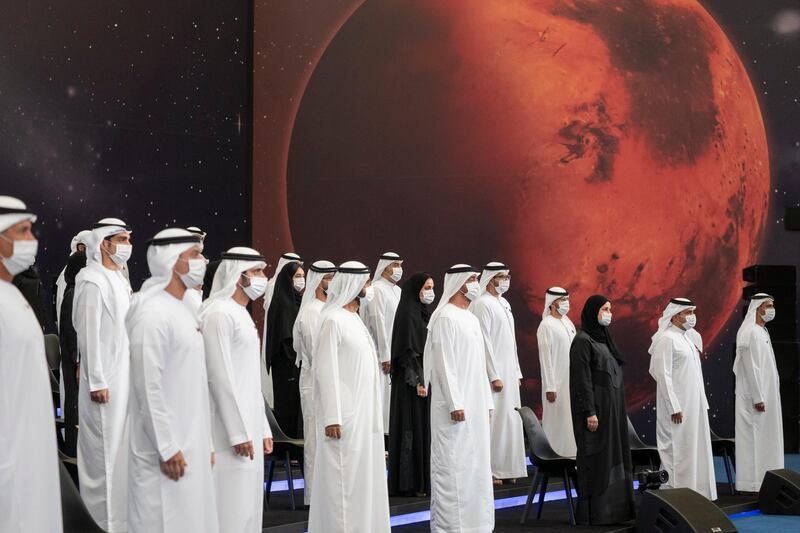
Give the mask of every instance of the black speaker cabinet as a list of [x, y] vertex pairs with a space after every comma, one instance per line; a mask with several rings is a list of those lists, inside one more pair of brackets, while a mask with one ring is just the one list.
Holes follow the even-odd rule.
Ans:
[[762, 514], [793, 515], [800, 515], [800, 473], [787, 469], [780, 469], [766, 472], [759, 494], [759, 506]]
[[653, 532], [662, 533], [722, 533], [737, 532], [736, 528], [724, 512], [712, 502], [693, 490], [684, 488], [647, 491], [643, 494], [636, 521], [636, 531], [643, 533], [649, 533]]
[[742, 277], [744, 281], [752, 283], [780, 285], [796, 285], [796, 266], [792, 265], [754, 265], [743, 269]]

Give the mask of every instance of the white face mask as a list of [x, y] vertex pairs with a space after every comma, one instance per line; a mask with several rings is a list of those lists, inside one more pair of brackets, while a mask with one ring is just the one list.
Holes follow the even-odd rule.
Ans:
[[423, 291], [422, 295], [420, 298], [420, 300], [423, 304], [428, 305], [432, 303], [434, 301], [435, 297], [435, 293], [433, 289], [428, 289]]
[[601, 326], [605, 326], [606, 327], [610, 325], [612, 320], [612, 313], [608, 312], [602, 312], [598, 321]]
[[506, 278], [507, 279], [500, 280], [499, 284], [495, 287], [495, 289], [498, 295], [501, 295], [505, 293], [509, 290], [510, 286], [510, 279]]
[[203, 283], [206, 270], [206, 260], [202, 257], [197, 259], [192, 259], [188, 260], [189, 270], [186, 274], [178, 274], [181, 280], [187, 289], [193, 289], [202, 285]]
[[374, 288], [371, 286], [364, 288], [364, 296], [361, 296], [360, 299], [362, 303], [367, 303], [371, 301], [373, 299], [374, 295]]
[[764, 322], [768, 322], [772, 321], [775, 317], [776, 315], [776, 311], [774, 307], [773, 308], [769, 308], [765, 309], [762, 318]]
[[695, 314], [690, 314], [685, 317], [685, 321], [683, 325], [683, 330], [688, 331], [692, 329], [696, 326], [697, 318]]
[[2, 258], [2, 262], [12, 277], [26, 270], [34, 264], [38, 250], [38, 240], [12, 240], [0, 234], [0, 237], [13, 244], [13, 251], [11, 256], [7, 258]]
[[390, 278], [393, 282], [397, 283], [402, 277], [403, 273], [403, 271], [402, 267], [395, 267], [392, 271]]
[[480, 284], [476, 281], [465, 284], [467, 291], [464, 295], [468, 300], [473, 301], [478, 297], [480, 289]]
[[115, 264], [120, 266], [126, 264], [131, 256], [132, 252], [132, 245], [126, 244], [116, 244], [116, 252], [109, 255], [111, 259]]
[[268, 283], [268, 279], [265, 277], [251, 277], [244, 275], [250, 282], [249, 286], [240, 286], [249, 299], [254, 301], [261, 297], [265, 293]]
[[305, 287], [305, 278], [301, 277], [299, 278], [293, 278], [293, 285], [294, 289], [298, 292], [301, 292]]
[[569, 300], [565, 300], [560, 302], [557, 306], [557, 310], [560, 315], [564, 316], [569, 312], [570, 308], [570, 304]]

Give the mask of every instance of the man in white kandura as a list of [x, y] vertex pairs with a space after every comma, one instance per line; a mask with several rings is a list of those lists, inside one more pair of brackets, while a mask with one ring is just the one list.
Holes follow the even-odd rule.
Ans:
[[658, 331], [653, 335], [650, 350], [650, 373], [657, 383], [657, 444], [662, 464], [661, 468], [668, 472], [669, 480], [665, 486], [669, 488], [689, 488], [712, 500], [717, 498], [708, 413], [709, 406], [705, 393], [700, 355], [703, 349], [702, 337], [694, 328], [696, 324], [695, 305], [685, 298], [673, 298], [669, 303], [658, 322]]
[[219, 527], [212, 475], [213, 457], [208, 383], [203, 339], [197, 317], [183, 301], [185, 291], [192, 290], [203, 282], [207, 260], [202, 256], [199, 237], [183, 229], [174, 228], [160, 231], [149, 243], [147, 260], [151, 275], [133, 299], [127, 320], [131, 351], [130, 444], [128, 503], [128, 530], [132, 533], [175, 532], [218, 533]]
[[262, 394], [270, 407], [274, 407], [274, 388], [271, 374], [266, 370], [267, 322], [269, 307], [271, 302], [277, 277], [285, 265], [291, 262], [296, 262], [302, 264], [302, 260], [299, 255], [291, 252], [286, 252], [279, 258], [275, 272], [273, 276], [269, 278], [263, 301], [264, 316], [263, 327], [263, 337], [261, 343], [261, 361], [260, 366]]
[[577, 330], [567, 315], [570, 308], [569, 292], [560, 287], [552, 287], [546, 291], [543, 318], [537, 330], [542, 389], [542, 403], [543, 409], [542, 426], [549, 443], [555, 452], [564, 457], [576, 457], [577, 450], [572, 421], [570, 395], [570, 348]]
[[209, 298], [204, 302], [200, 314], [204, 343], [212, 412], [212, 430], [217, 460], [213, 472], [220, 530], [227, 533], [254, 533], [262, 531], [263, 504], [264, 455], [272, 452], [272, 432], [268, 424], [259, 379], [259, 338], [254, 322], [247, 309], [247, 304], [262, 297], [266, 288], [267, 279], [262, 272], [266, 265], [263, 257], [255, 250], [245, 247], [234, 247], [223, 253], [214, 278]]
[[36, 216], [28, 210], [22, 201], [8, 196], [0, 196], [0, 436], [3, 458], [0, 462], [0, 532], [19, 533], [60, 533], [62, 529], [62, 514], [54, 410], [42, 332], [33, 310], [19, 291], [12, 283], [13, 278], [34, 264], [39, 244], [32, 232], [32, 223], [36, 221]]
[[311, 501], [317, 435], [314, 402], [313, 350], [318, 331], [321, 312], [327, 299], [328, 289], [337, 269], [332, 262], [321, 260], [312, 264], [307, 275], [307, 281], [300, 308], [293, 327], [293, 346], [297, 355], [296, 364], [300, 367], [299, 388], [303, 420], [304, 450], [304, 505], [310, 505]]
[[736, 377], [735, 402], [736, 480], [736, 489], [745, 492], [759, 492], [766, 471], [784, 468], [784, 447], [779, 375], [777, 369], [770, 335], [765, 325], [775, 318], [774, 298], [761, 292], [751, 298], [747, 314], [737, 334], [736, 343], [736, 356], [733, 368]]
[[87, 264], [76, 277], [72, 318], [77, 337], [80, 360], [80, 381], [78, 393], [79, 428], [77, 446], [77, 457], [81, 496], [88, 510], [100, 527], [112, 533], [127, 530], [126, 521], [128, 446], [128, 405], [130, 386], [129, 345], [125, 322], [131, 298], [131, 289], [128, 281], [119, 271], [131, 256], [130, 230], [123, 221], [115, 218], [105, 218], [95, 224], [87, 241]]
[[424, 354], [424, 382], [431, 394], [431, 532], [436, 533], [489, 532], [494, 529], [494, 506], [490, 446], [490, 419], [492, 407], [492, 393], [486, 370], [486, 346], [479, 321], [468, 309], [470, 303], [478, 297], [480, 290], [476, 269], [459, 263], [448, 270], [445, 276], [442, 297], [438, 306], [430, 318]]
[[386, 483], [379, 369], [374, 344], [358, 313], [359, 302], [371, 292], [369, 270], [360, 262], [350, 261], [341, 265], [329, 288], [329, 296], [322, 311], [313, 359], [315, 413], [317, 417], [317, 449], [314, 464], [313, 495], [308, 528], [309, 533], [386, 533], [390, 532], [387, 481]]
[[490, 425], [492, 474], [498, 485], [504, 480], [514, 481], [518, 478], [527, 477], [525, 447], [522, 421], [516, 409], [520, 407], [520, 385], [522, 377], [516, 344], [514, 319], [509, 302], [503, 296], [510, 288], [510, 270], [503, 263], [491, 262], [484, 267], [480, 280], [481, 296], [470, 305], [470, 310], [479, 320], [484, 337], [487, 342], [487, 374], [493, 390], [493, 412]]
[[374, 298], [361, 309], [360, 313], [375, 343], [379, 362], [381, 366], [382, 397], [383, 405], [383, 427], [384, 434], [388, 434], [389, 428], [389, 414], [391, 394], [391, 349], [392, 333], [395, 314], [400, 301], [401, 289], [397, 285], [403, 275], [402, 258], [395, 252], [386, 252], [381, 256], [373, 278]]

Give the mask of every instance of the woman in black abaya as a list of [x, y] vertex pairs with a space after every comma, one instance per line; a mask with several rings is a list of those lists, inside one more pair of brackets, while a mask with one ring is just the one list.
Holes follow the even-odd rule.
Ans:
[[612, 524], [625, 522], [634, 518], [634, 503], [632, 483], [632, 474], [622, 369], [624, 361], [608, 330], [611, 319], [611, 302], [603, 296], [595, 295], [587, 300], [581, 316], [581, 329], [573, 341], [570, 352], [570, 387], [573, 428], [577, 446], [578, 503], [577, 522], [583, 524]]
[[430, 409], [426, 390], [424, 386], [423, 355], [430, 312], [427, 304], [422, 302], [427, 294], [432, 296], [433, 280], [427, 273], [416, 273], [404, 283], [394, 322], [391, 349], [391, 376], [392, 382], [390, 411], [388, 483], [390, 496], [412, 496], [430, 493]]
[[299, 263], [292, 262], [285, 265], [277, 276], [272, 300], [269, 307], [267, 319], [267, 331], [266, 366], [272, 377], [274, 390], [274, 410], [276, 420], [283, 431], [289, 436], [295, 438], [302, 437], [302, 415], [299, 391], [299, 368], [295, 365], [296, 353], [293, 347], [293, 328], [299, 309], [303, 284], [299, 280], [304, 278], [304, 271]]

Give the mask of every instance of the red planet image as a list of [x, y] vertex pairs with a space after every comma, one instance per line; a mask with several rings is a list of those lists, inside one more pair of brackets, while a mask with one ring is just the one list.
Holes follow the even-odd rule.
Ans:
[[605, 294], [613, 303], [612, 332], [626, 359], [626, 378], [629, 409], [644, 404], [653, 394], [655, 386], [647, 374], [649, 338], [669, 297], [686, 296], [698, 304], [698, 328], [709, 347], [736, 309], [740, 296], [741, 269], [756, 261], [767, 214], [770, 176], [766, 133], [755, 92], [741, 59], [720, 27], [696, 0], [368, 0], [355, 10], [329, 43], [305, 86], [291, 132], [285, 178], [289, 229], [295, 250], [334, 260], [358, 259], [374, 265], [380, 253], [391, 249], [404, 255], [406, 272], [430, 271], [441, 291], [441, 273], [452, 264], [503, 261], [512, 268], [512, 289], [507, 295], [515, 312], [526, 399], [539, 400], [539, 370], [536, 334], [546, 288], [557, 284], [572, 293], [571, 319], [578, 325], [583, 302], [593, 293]]

